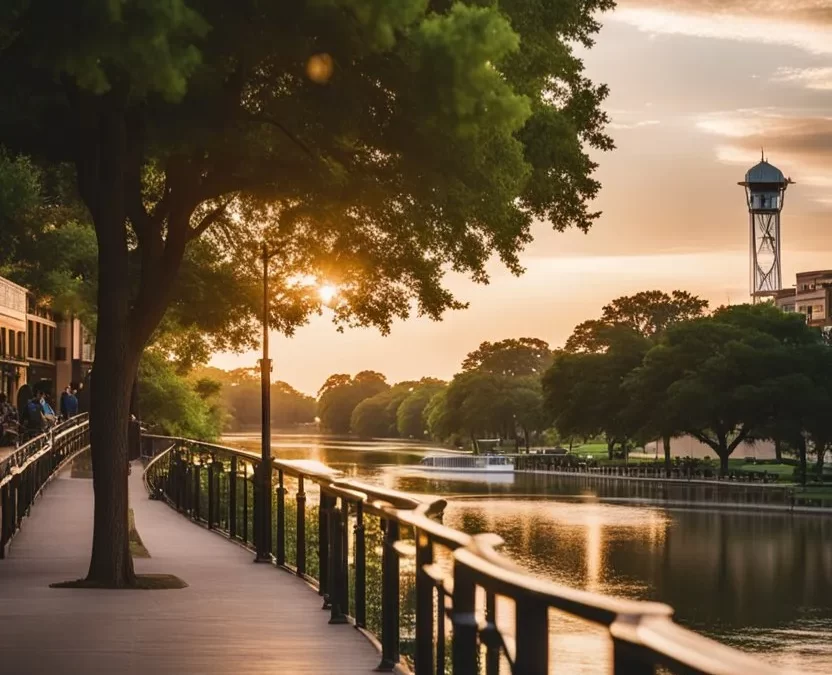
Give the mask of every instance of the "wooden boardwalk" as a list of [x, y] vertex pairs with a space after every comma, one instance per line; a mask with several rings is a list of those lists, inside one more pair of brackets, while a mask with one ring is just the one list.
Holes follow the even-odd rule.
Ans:
[[115, 591], [49, 589], [49, 583], [83, 577], [88, 563], [92, 528], [92, 481], [72, 478], [66, 470], [47, 487], [11, 546], [8, 559], [0, 561], [0, 675], [88, 675], [92, 674], [181, 675], [197, 674], [272, 675], [298, 673], [369, 673], [381, 660], [374, 647], [350, 625], [328, 625], [329, 611], [322, 611], [320, 597], [297, 577], [267, 565], [253, 564], [253, 554], [186, 520], [163, 503], [148, 500], [141, 481], [141, 468], [135, 465], [129, 490], [138, 530], [153, 558], [135, 560], [137, 573], [174, 573], [190, 585], [183, 590]]

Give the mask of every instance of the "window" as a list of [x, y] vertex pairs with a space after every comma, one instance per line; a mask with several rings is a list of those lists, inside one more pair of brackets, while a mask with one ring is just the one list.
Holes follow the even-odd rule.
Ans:
[[5, 358], [7, 352], [6, 345], [6, 328], [0, 328], [0, 354]]
[[50, 361], [55, 361], [55, 349], [54, 345], [55, 333], [55, 327], [49, 327], [48, 332], [48, 349], [47, 354]]
[[28, 323], [28, 358], [34, 358], [34, 323], [30, 320]]
[[34, 323], [35, 329], [35, 334], [34, 338], [35, 342], [35, 349], [34, 358], [39, 359], [41, 358], [41, 324], [37, 322]]
[[16, 333], [12, 330], [8, 330], [8, 340], [7, 344], [8, 348], [8, 354], [10, 357], [14, 357], [16, 353]]
[[18, 335], [18, 345], [17, 354], [18, 358], [23, 359], [25, 358], [25, 351], [24, 347], [25, 341], [25, 336], [23, 332], [18, 332], [17, 337]]

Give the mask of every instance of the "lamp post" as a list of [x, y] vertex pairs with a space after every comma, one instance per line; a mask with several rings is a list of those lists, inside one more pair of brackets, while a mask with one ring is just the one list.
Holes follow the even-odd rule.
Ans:
[[258, 497], [255, 507], [258, 511], [256, 539], [256, 555], [255, 562], [271, 562], [271, 491], [270, 400], [270, 378], [272, 367], [269, 352], [268, 320], [269, 316], [268, 287], [268, 267], [270, 256], [265, 241], [262, 246], [263, 280], [263, 311], [262, 320], [263, 334], [261, 368], [261, 390], [262, 408], [261, 431], [261, 462], [259, 476]]

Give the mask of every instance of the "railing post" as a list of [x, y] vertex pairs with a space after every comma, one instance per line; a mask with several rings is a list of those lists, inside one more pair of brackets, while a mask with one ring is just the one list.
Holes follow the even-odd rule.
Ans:
[[548, 604], [523, 598], [518, 598], [516, 602], [516, 653], [515, 666], [516, 672], [532, 675], [548, 675], [548, 649], [549, 645], [548, 624]]
[[342, 520], [340, 530], [342, 546], [341, 565], [341, 577], [342, 581], [341, 590], [341, 604], [344, 614], [349, 615], [349, 511], [349, 501], [342, 497], [341, 502], [341, 514]]
[[365, 530], [363, 516], [363, 503], [359, 500], [356, 504], [356, 524], [354, 529], [355, 539], [355, 619], [357, 627], [366, 627], [366, 553]]
[[433, 552], [432, 545], [427, 534], [417, 529], [415, 533], [416, 551], [416, 596], [415, 619], [415, 675], [431, 675], [434, 669], [433, 638], [434, 634], [433, 617], [433, 604], [434, 593], [433, 582], [426, 572], [425, 567], [433, 564]]
[[383, 671], [392, 671], [399, 662], [399, 561], [395, 546], [399, 538], [399, 523], [391, 519], [383, 519], [384, 541], [382, 557], [382, 659], [376, 670]]
[[616, 675], [622, 674], [631, 675], [655, 675], [656, 670], [655, 665], [640, 659], [635, 647], [627, 641], [613, 636], [613, 667], [612, 672]]
[[347, 622], [342, 602], [344, 586], [346, 582], [343, 573], [342, 557], [344, 556], [343, 543], [344, 515], [344, 501], [342, 497], [340, 509], [336, 504], [335, 499], [330, 497], [327, 501], [332, 500], [328, 515], [329, 525], [329, 547], [331, 556], [329, 562], [329, 599], [331, 612], [329, 624], [342, 624]]
[[318, 520], [319, 536], [319, 593], [323, 599], [322, 609], [331, 609], [330, 591], [333, 587], [332, 578], [332, 568], [330, 564], [330, 557], [333, 522], [331, 513], [334, 499], [324, 493], [321, 487], [320, 495], [319, 516]]
[[297, 536], [296, 555], [296, 568], [298, 576], [305, 576], [306, 570], [306, 554], [305, 547], [306, 543], [305, 530], [305, 513], [306, 495], [304, 487], [304, 479], [301, 474], [298, 478], [298, 491], [296, 496], [297, 510], [297, 523], [296, 532]]
[[279, 565], [285, 565], [285, 497], [284, 474], [283, 470], [278, 470], [277, 502], [276, 544], [276, 563]]
[[[478, 650], [477, 627], [475, 612], [475, 585], [470, 570], [458, 561], [454, 562], [453, 608], [452, 619], [453, 630], [452, 653], [452, 672], [456, 675], [465, 675], [478, 672], [477, 663]], [[526, 674], [521, 670], [515, 669], [515, 672]], [[518, 605], [518, 618], [520, 609]]]
[[248, 543], [248, 486], [249, 480], [246, 466], [244, 463], [243, 478], [243, 506], [242, 539], [243, 543]]
[[228, 501], [229, 507], [229, 535], [232, 540], [237, 537], [237, 456], [232, 454], [229, 476], [229, 497]]

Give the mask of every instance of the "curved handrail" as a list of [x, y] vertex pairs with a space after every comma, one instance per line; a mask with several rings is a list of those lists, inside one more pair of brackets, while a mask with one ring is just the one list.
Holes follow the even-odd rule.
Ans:
[[28, 440], [17, 448], [14, 452], [0, 462], [0, 485], [14, 473], [19, 472], [29, 463], [55, 442], [67, 436], [80, 426], [88, 424], [89, 419], [87, 413], [83, 413], [69, 419]]
[[[615, 672], [653, 672], [657, 665], [705, 675], [773, 674], [780, 671], [750, 656], [683, 628], [673, 621], [673, 610], [666, 604], [616, 598], [576, 589], [534, 577], [497, 550], [502, 541], [496, 534], [470, 535], [436, 521], [447, 503], [344, 478], [326, 466], [272, 458], [272, 469], [278, 473], [277, 496], [278, 517], [283, 518], [286, 493], [284, 474], [298, 478], [297, 511], [298, 530], [297, 565], [290, 568], [283, 557], [282, 541], [278, 541], [277, 563], [317, 583], [331, 609], [334, 623], [343, 622], [348, 603], [348, 570], [355, 574], [356, 626], [366, 627], [363, 604], [359, 607], [358, 598], [364, 591], [364, 518], [371, 514], [381, 519], [384, 542], [381, 590], [382, 629], [381, 633], [382, 667], [387, 669], [399, 661], [399, 557], [415, 555], [415, 672], [419, 675], [433, 671], [433, 664], [444, 656], [445, 631], [443, 613], [434, 610], [436, 600], [441, 608], [449, 598], [448, 615], [454, 628], [453, 657], [461, 672], [474, 672], [484, 646], [487, 660], [507, 656], [514, 672], [544, 672], [548, 659], [548, 638], [530, 640], [528, 635], [545, 636], [548, 610], [555, 609], [606, 628], [613, 642]], [[180, 438], [153, 436], [171, 442], [170, 450], [155, 457], [145, 472], [155, 473], [167, 456], [168, 484], [185, 485], [184, 509], [177, 493], [176, 506], [200, 520], [201, 497], [187, 495], [207, 482], [209, 510], [206, 523], [212, 528], [212, 507], [219, 495], [211, 492], [218, 471], [225, 471], [225, 462], [215, 455], [230, 454], [235, 479], [249, 475], [239, 462], [259, 465], [260, 457], [245, 450]], [[304, 478], [320, 485], [318, 527], [320, 578], [316, 580], [306, 576], [303, 536], [306, 527]], [[503, 635], [495, 618], [495, 597], [508, 597], [517, 604], [515, 636]], [[349, 562], [346, 521], [356, 516], [354, 562]], [[452, 573], [435, 563], [436, 554], [443, 549], [450, 552]], [[414, 546], [399, 540], [401, 526], [413, 532]], [[485, 591], [485, 623], [476, 618], [482, 610], [476, 589]], [[203, 454], [209, 470], [207, 481], [201, 472]], [[173, 452], [178, 450], [187, 454], [176, 461]], [[231, 505], [236, 524], [238, 506]], [[277, 522], [279, 537], [285, 522]], [[229, 523], [230, 536], [234, 538], [234, 527]], [[145, 482], [153, 490], [151, 478]]]
[[63, 468], [67, 462], [89, 446], [89, 421], [87, 415], [80, 415], [61, 424], [27, 442], [0, 464], [0, 558], [4, 557], [6, 546], [21, 527], [24, 516], [28, 514], [36, 498], [51, 478]]

